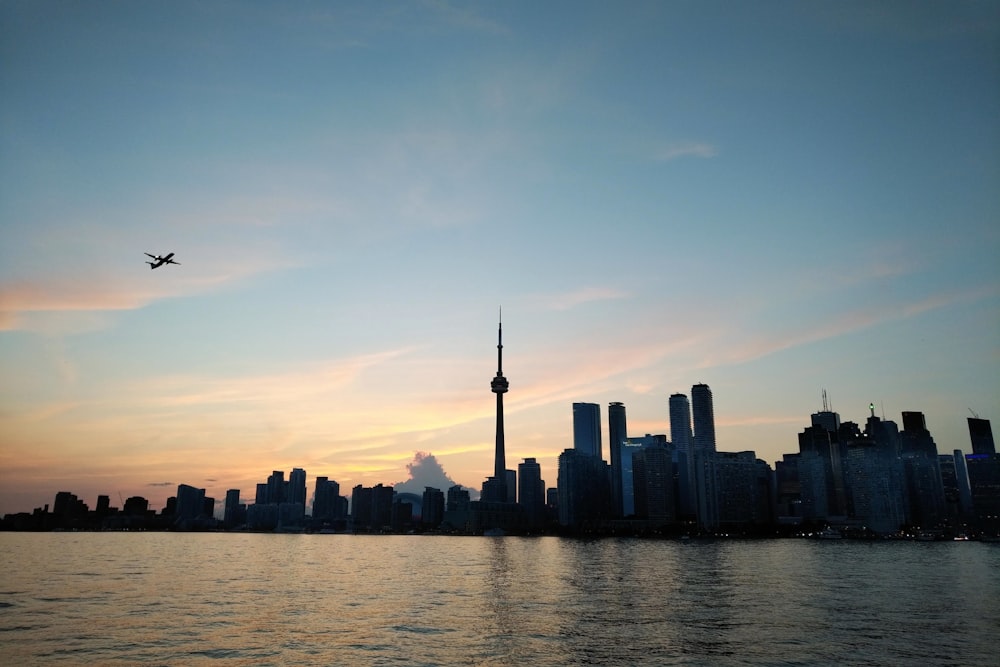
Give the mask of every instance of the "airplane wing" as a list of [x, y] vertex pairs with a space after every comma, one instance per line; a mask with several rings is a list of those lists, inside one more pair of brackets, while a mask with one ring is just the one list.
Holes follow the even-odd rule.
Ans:
[[157, 256], [147, 253], [143, 253], [150, 257], [154, 259], [158, 259]]

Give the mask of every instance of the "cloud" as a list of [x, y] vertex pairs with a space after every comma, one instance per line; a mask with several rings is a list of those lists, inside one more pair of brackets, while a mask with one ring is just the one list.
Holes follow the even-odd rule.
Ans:
[[587, 303], [598, 301], [624, 299], [630, 297], [629, 293], [611, 287], [587, 287], [575, 291], [556, 294], [540, 295], [534, 298], [542, 309], [561, 311], [568, 310]]
[[654, 161], [661, 162], [671, 161], [683, 157], [711, 158], [718, 154], [717, 148], [710, 144], [699, 142], [689, 142], [670, 145], [658, 151], [653, 157]]
[[445, 491], [456, 484], [447, 474], [434, 455], [430, 453], [416, 451], [412, 461], [405, 466], [410, 476], [408, 480], [395, 484], [394, 489], [400, 493], [408, 492], [418, 494], [422, 494], [425, 488], [429, 486]]
[[147, 485], [153, 487], [172, 487], [177, 485], [173, 482], [154, 482]]
[[867, 329], [889, 322], [909, 319], [931, 311], [960, 303], [969, 303], [996, 296], [1000, 291], [997, 286], [985, 286], [962, 291], [935, 294], [913, 302], [893, 305], [881, 304], [840, 314], [835, 318], [777, 337], [770, 332], [736, 345], [718, 345], [714, 348], [726, 351], [721, 353], [715, 352], [704, 359], [696, 368], [707, 368], [745, 363], [759, 359], [781, 351]]

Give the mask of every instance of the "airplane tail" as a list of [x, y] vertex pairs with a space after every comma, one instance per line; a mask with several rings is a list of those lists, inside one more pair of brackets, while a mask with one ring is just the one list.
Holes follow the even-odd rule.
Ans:
[[156, 268], [153, 262], [145, 262], [150, 265], [151, 269], [151, 270]]

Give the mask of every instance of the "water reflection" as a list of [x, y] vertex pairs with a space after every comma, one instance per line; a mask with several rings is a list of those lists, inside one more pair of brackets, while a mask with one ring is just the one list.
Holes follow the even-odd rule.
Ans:
[[490, 538], [154, 534], [19, 534], [0, 535], [0, 639], [0, 664], [198, 664], [533, 665], [612, 664], [637, 665], [771, 665], [988, 664], [995, 661], [993, 640], [1000, 625], [1000, 548], [984, 544], [893, 544], [825, 543], [789, 540], [754, 542], [693, 540], [689, 543], [630, 539]]

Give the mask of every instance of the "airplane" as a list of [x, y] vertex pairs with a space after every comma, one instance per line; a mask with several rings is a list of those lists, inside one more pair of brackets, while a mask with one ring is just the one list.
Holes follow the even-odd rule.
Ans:
[[153, 269], [157, 268], [165, 264], [180, 264], [172, 259], [175, 253], [172, 252], [167, 255], [162, 257], [157, 255], [153, 255], [148, 253], [143, 253], [145, 254], [153, 259], [153, 262], [146, 262]]

